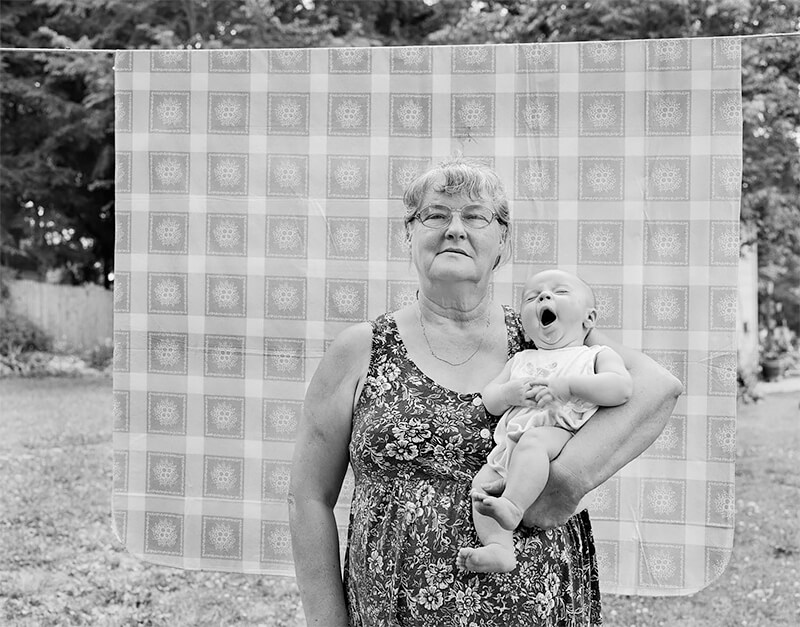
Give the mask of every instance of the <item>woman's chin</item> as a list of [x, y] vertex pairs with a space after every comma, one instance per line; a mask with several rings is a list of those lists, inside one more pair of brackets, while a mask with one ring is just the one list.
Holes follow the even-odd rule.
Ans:
[[450, 259], [445, 259], [438, 257], [429, 269], [428, 277], [433, 280], [447, 281], [448, 280], [453, 281], [476, 280], [481, 278], [477, 268], [470, 258], [464, 257], [451, 259], [457, 255], [449, 255]]

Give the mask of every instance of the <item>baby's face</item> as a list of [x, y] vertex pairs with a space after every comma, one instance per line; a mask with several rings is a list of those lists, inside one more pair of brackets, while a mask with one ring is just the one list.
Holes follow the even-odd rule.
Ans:
[[521, 310], [521, 322], [526, 333], [540, 349], [552, 349], [582, 345], [587, 331], [594, 323], [595, 312], [590, 293], [586, 286], [575, 276], [559, 270], [549, 270], [537, 274], [529, 278], [525, 285]]

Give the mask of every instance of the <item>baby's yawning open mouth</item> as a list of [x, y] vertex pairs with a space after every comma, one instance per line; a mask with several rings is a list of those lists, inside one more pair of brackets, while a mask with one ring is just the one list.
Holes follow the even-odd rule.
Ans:
[[556, 314], [549, 308], [545, 307], [540, 311], [539, 316], [542, 327], [546, 327], [553, 323], [557, 318]]

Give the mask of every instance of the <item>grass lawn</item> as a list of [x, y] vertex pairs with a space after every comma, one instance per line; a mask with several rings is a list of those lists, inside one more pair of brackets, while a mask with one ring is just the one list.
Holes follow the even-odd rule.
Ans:
[[[266, 625], [272, 627], [302, 626], [297, 589], [291, 579], [185, 571], [150, 565], [128, 555], [116, 539], [110, 527], [111, 440], [110, 379], [0, 379], [0, 578], [0, 625]], [[737, 453], [737, 488], [736, 538], [733, 556], [721, 579], [694, 596], [661, 598], [603, 596], [606, 626], [775, 626], [800, 624], [800, 509], [798, 505], [800, 433], [799, 394], [775, 394], [759, 404], [740, 407]]]
[[763, 627], [800, 626], [800, 406], [800, 393], [770, 394], [759, 404], [739, 405], [737, 427], [735, 536], [733, 553], [723, 576], [695, 595], [675, 597], [603, 596], [604, 620], [607, 626]]
[[298, 592], [292, 579], [177, 570], [145, 563], [127, 553], [111, 531], [111, 379], [50, 379], [0, 379], [0, 508], [0, 625], [153, 625], [175, 627], [199, 625], [259, 625], [287, 627], [301, 626]]

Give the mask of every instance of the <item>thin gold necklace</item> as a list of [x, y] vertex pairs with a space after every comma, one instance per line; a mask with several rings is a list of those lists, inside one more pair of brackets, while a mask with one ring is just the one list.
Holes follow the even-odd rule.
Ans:
[[483, 334], [477, 346], [471, 354], [465, 359], [458, 362], [454, 362], [441, 357], [434, 352], [427, 334], [421, 309], [418, 303], [418, 311], [421, 329], [430, 353], [437, 360], [455, 367], [463, 365], [470, 361], [478, 352], [481, 348], [487, 334], [491, 319], [491, 308], [489, 311], [487, 316], [486, 323]]

